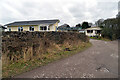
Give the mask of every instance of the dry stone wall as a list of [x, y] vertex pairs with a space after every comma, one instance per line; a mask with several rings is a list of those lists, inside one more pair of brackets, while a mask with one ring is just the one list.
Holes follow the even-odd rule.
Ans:
[[3, 32], [2, 35], [2, 58], [3, 64], [9, 64], [11, 62], [16, 62], [20, 60], [28, 61], [29, 60], [36, 59], [40, 59], [40, 57], [42, 54], [51, 53], [55, 51], [53, 50], [60, 50], [58, 51], [62, 50], [61, 47], [62, 46], [66, 47], [67, 48], [71, 47], [72, 46], [76, 46], [82, 42], [89, 42], [88, 37], [83, 34], [70, 32]]

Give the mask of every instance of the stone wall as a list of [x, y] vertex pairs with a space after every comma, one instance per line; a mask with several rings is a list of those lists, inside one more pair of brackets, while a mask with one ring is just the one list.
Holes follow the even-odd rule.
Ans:
[[66, 32], [3, 32], [2, 35], [3, 33], [2, 40], [2, 58], [3, 64], [9, 64], [11, 62], [16, 62], [23, 59], [25, 61], [31, 60], [34, 59], [40, 59], [41, 54], [52, 53], [56, 50], [60, 51], [62, 50], [61, 47], [64, 46], [65, 48], [69, 48], [73, 46], [77, 46], [80, 45], [81, 42], [88, 42], [88, 37], [83, 34], [78, 33]]

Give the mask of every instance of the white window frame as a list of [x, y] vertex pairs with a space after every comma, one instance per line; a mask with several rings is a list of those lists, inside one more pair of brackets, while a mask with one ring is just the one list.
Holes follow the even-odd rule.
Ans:
[[[29, 26], [29, 31], [33, 31], [34, 31], [34, 27], [35, 26]], [[32, 29], [30, 30], [30, 27], [33, 28], [33, 30]]]
[[[22, 31], [23, 27], [20, 27], [18, 27], [18, 30], [20, 32], [22, 32], [23, 30]], [[20, 28], [20, 31], [19, 30], [19, 29]]]
[[8, 31], [11, 31], [11, 27], [10, 26]]
[[88, 30], [87, 31], [88, 35], [89, 34], [92, 34], [94, 30], [89, 30], [90, 32], [88, 34]]
[[[39, 26], [39, 32], [40, 31], [49, 31], [48, 28], [48, 26], [46, 26], [46, 29], [47, 30], [42, 30], [40, 29], [41, 27], [45, 27], [45, 26]], [[50, 28], [49, 27], [49, 29], [50, 29]]]

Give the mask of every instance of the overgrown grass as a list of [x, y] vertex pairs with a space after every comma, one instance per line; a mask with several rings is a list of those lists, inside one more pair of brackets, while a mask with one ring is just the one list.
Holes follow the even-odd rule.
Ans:
[[90, 37], [88, 38], [99, 40], [107, 41], [111, 41], [111, 40], [106, 38], [100, 37], [96, 38], [98, 37]]
[[11, 65], [6, 66], [4, 65], [2, 69], [2, 76], [5, 77], [12, 77], [16, 75], [20, 74], [24, 72], [26, 72], [39, 67], [47, 64], [56, 60], [64, 58], [77, 53], [82, 51], [88, 48], [93, 44], [89, 43], [85, 43], [85, 42], [81, 44], [80, 43], [79, 47], [74, 47], [76, 46], [72, 47], [71, 51], [64, 51], [64, 50], [60, 52], [57, 52], [57, 49], [56, 52], [57, 53], [50, 53], [42, 54], [41, 56], [42, 58], [38, 60], [39, 59], [34, 60], [36, 59], [29, 61], [25, 62], [22, 60], [18, 62], [10, 64]]

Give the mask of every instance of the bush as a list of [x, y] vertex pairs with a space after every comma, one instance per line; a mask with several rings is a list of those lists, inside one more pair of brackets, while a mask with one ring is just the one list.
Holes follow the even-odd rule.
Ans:
[[106, 27], [102, 29], [102, 36], [103, 38], [107, 38], [111, 40], [113, 40], [117, 39], [117, 37], [116, 30], [112, 28], [111, 28]]

